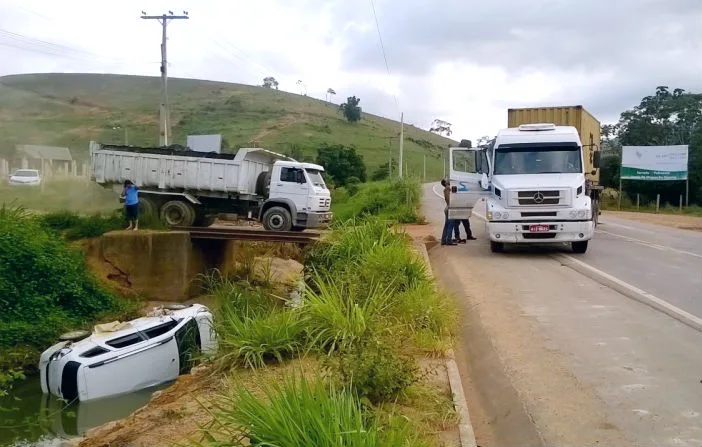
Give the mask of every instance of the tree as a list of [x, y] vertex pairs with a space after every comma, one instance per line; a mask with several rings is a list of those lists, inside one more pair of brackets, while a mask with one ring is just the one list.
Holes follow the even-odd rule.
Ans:
[[358, 104], [360, 103], [360, 99], [355, 96], [350, 96], [352, 97], [348, 97], [346, 102], [341, 104], [339, 108], [349, 122], [358, 122], [361, 118], [362, 109]]
[[[392, 163], [386, 162], [382, 164], [375, 170], [371, 176], [371, 180], [376, 181], [385, 180], [383, 179], [389, 178], [392, 172], [397, 170], [397, 164], [396, 160], [392, 159]], [[391, 169], [388, 169], [390, 165]]]
[[326, 91], [327, 96], [326, 97], [329, 102], [331, 101], [331, 96], [336, 94], [335, 90], [331, 88], [328, 88], [327, 93]]
[[306, 86], [303, 82], [302, 80], [298, 80], [296, 84], [297, 84], [300, 89], [301, 93], [301, 95], [306, 96], [307, 96], [307, 90]]
[[452, 132], [451, 128], [452, 124], [445, 121], [439, 119], [435, 119], [432, 124], [429, 130], [431, 132], [436, 133], [440, 135], [451, 136]]
[[270, 77], [265, 77], [263, 80], [263, 84], [262, 86], [266, 88], [274, 88], [278, 91], [279, 84], [277, 80], [273, 77], [269, 76]]
[[459, 144], [458, 147], [466, 148], [470, 148], [472, 147], [472, 143], [471, 140], [463, 139], [462, 139]]
[[[666, 86], [658, 86], [654, 94], [643, 98], [639, 105], [622, 113], [617, 124], [603, 129], [603, 143], [615, 140], [623, 146], [672, 145], [689, 145], [689, 163], [690, 201], [702, 202], [702, 94], [686, 92], [682, 89], [677, 88], [672, 91]], [[628, 190], [643, 193], [645, 200], [654, 200], [656, 194], [660, 193], [664, 201], [676, 203], [685, 186], [680, 182], [654, 182], [633, 181], [627, 182]]]
[[319, 148], [316, 163], [324, 167], [327, 174], [337, 186], [345, 186], [351, 177], [356, 177], [361, 182], [366, 182], [366, 169], [363, 157], [356, 152], [355, 148], [346, 146], [339, 144], [335, 145], [331, 145], [324, 143]]

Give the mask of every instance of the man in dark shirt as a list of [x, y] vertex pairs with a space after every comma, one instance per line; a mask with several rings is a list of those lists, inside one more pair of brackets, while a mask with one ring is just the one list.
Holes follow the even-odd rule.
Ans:
[[441, 184], [444, 188], [443, 192], [446, 205], [444, 212], [445, 216], [445, 221], [442, 234], [441, 241], [441, 245], [458, 245], [451, 239], [454, 229], [455, 221], [448, 218], [448, 208], [450, 204], [450, 198], [451, 190], [450, 183], [443, 179], [442, 178]]

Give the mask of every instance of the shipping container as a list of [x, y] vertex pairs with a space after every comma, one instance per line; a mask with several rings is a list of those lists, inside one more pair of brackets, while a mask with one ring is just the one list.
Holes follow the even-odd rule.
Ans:
[[576, 128], [583, 144], [586, 173], [586, 177], [594, 187], [599, 186], [599, 169], [593, 169], [594, 152], [599, 149], [600, 142], [601, 126], [599, 121], [581, 105], [573, 106], [545, 107], [508, 109], [508, 127], [513, 128], [523, 124], [546, 123], [551, 123], [562, 126], [572, 126]]

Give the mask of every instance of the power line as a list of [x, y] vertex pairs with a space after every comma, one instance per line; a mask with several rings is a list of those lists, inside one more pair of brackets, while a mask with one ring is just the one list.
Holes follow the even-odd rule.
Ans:
[[[391, 75], [387, 58], [383, 42], [378, 20], [374, 4], [374, 0], [370, 0], [375, 21], [377, 31], [379, 39], [381, 49], [387, 72], [389, 79], [391, 79]], [[393, 96], [398, 112], [400, 111], [399, 104], [398, 100], [395, 94], [393, 92]]]

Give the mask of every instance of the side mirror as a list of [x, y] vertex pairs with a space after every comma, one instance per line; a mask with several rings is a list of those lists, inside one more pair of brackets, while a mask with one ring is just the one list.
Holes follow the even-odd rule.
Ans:
[[482, 174], [480, 181], [480, 185], [483, 190], [488, 190], [489, 188], [489, 180], [487, 174], [483, 173]]
[[596, 169], [600, 168], [601, 156], [601, 152], [599, 151], [595, 151], [593, 154], [593, 168]]

